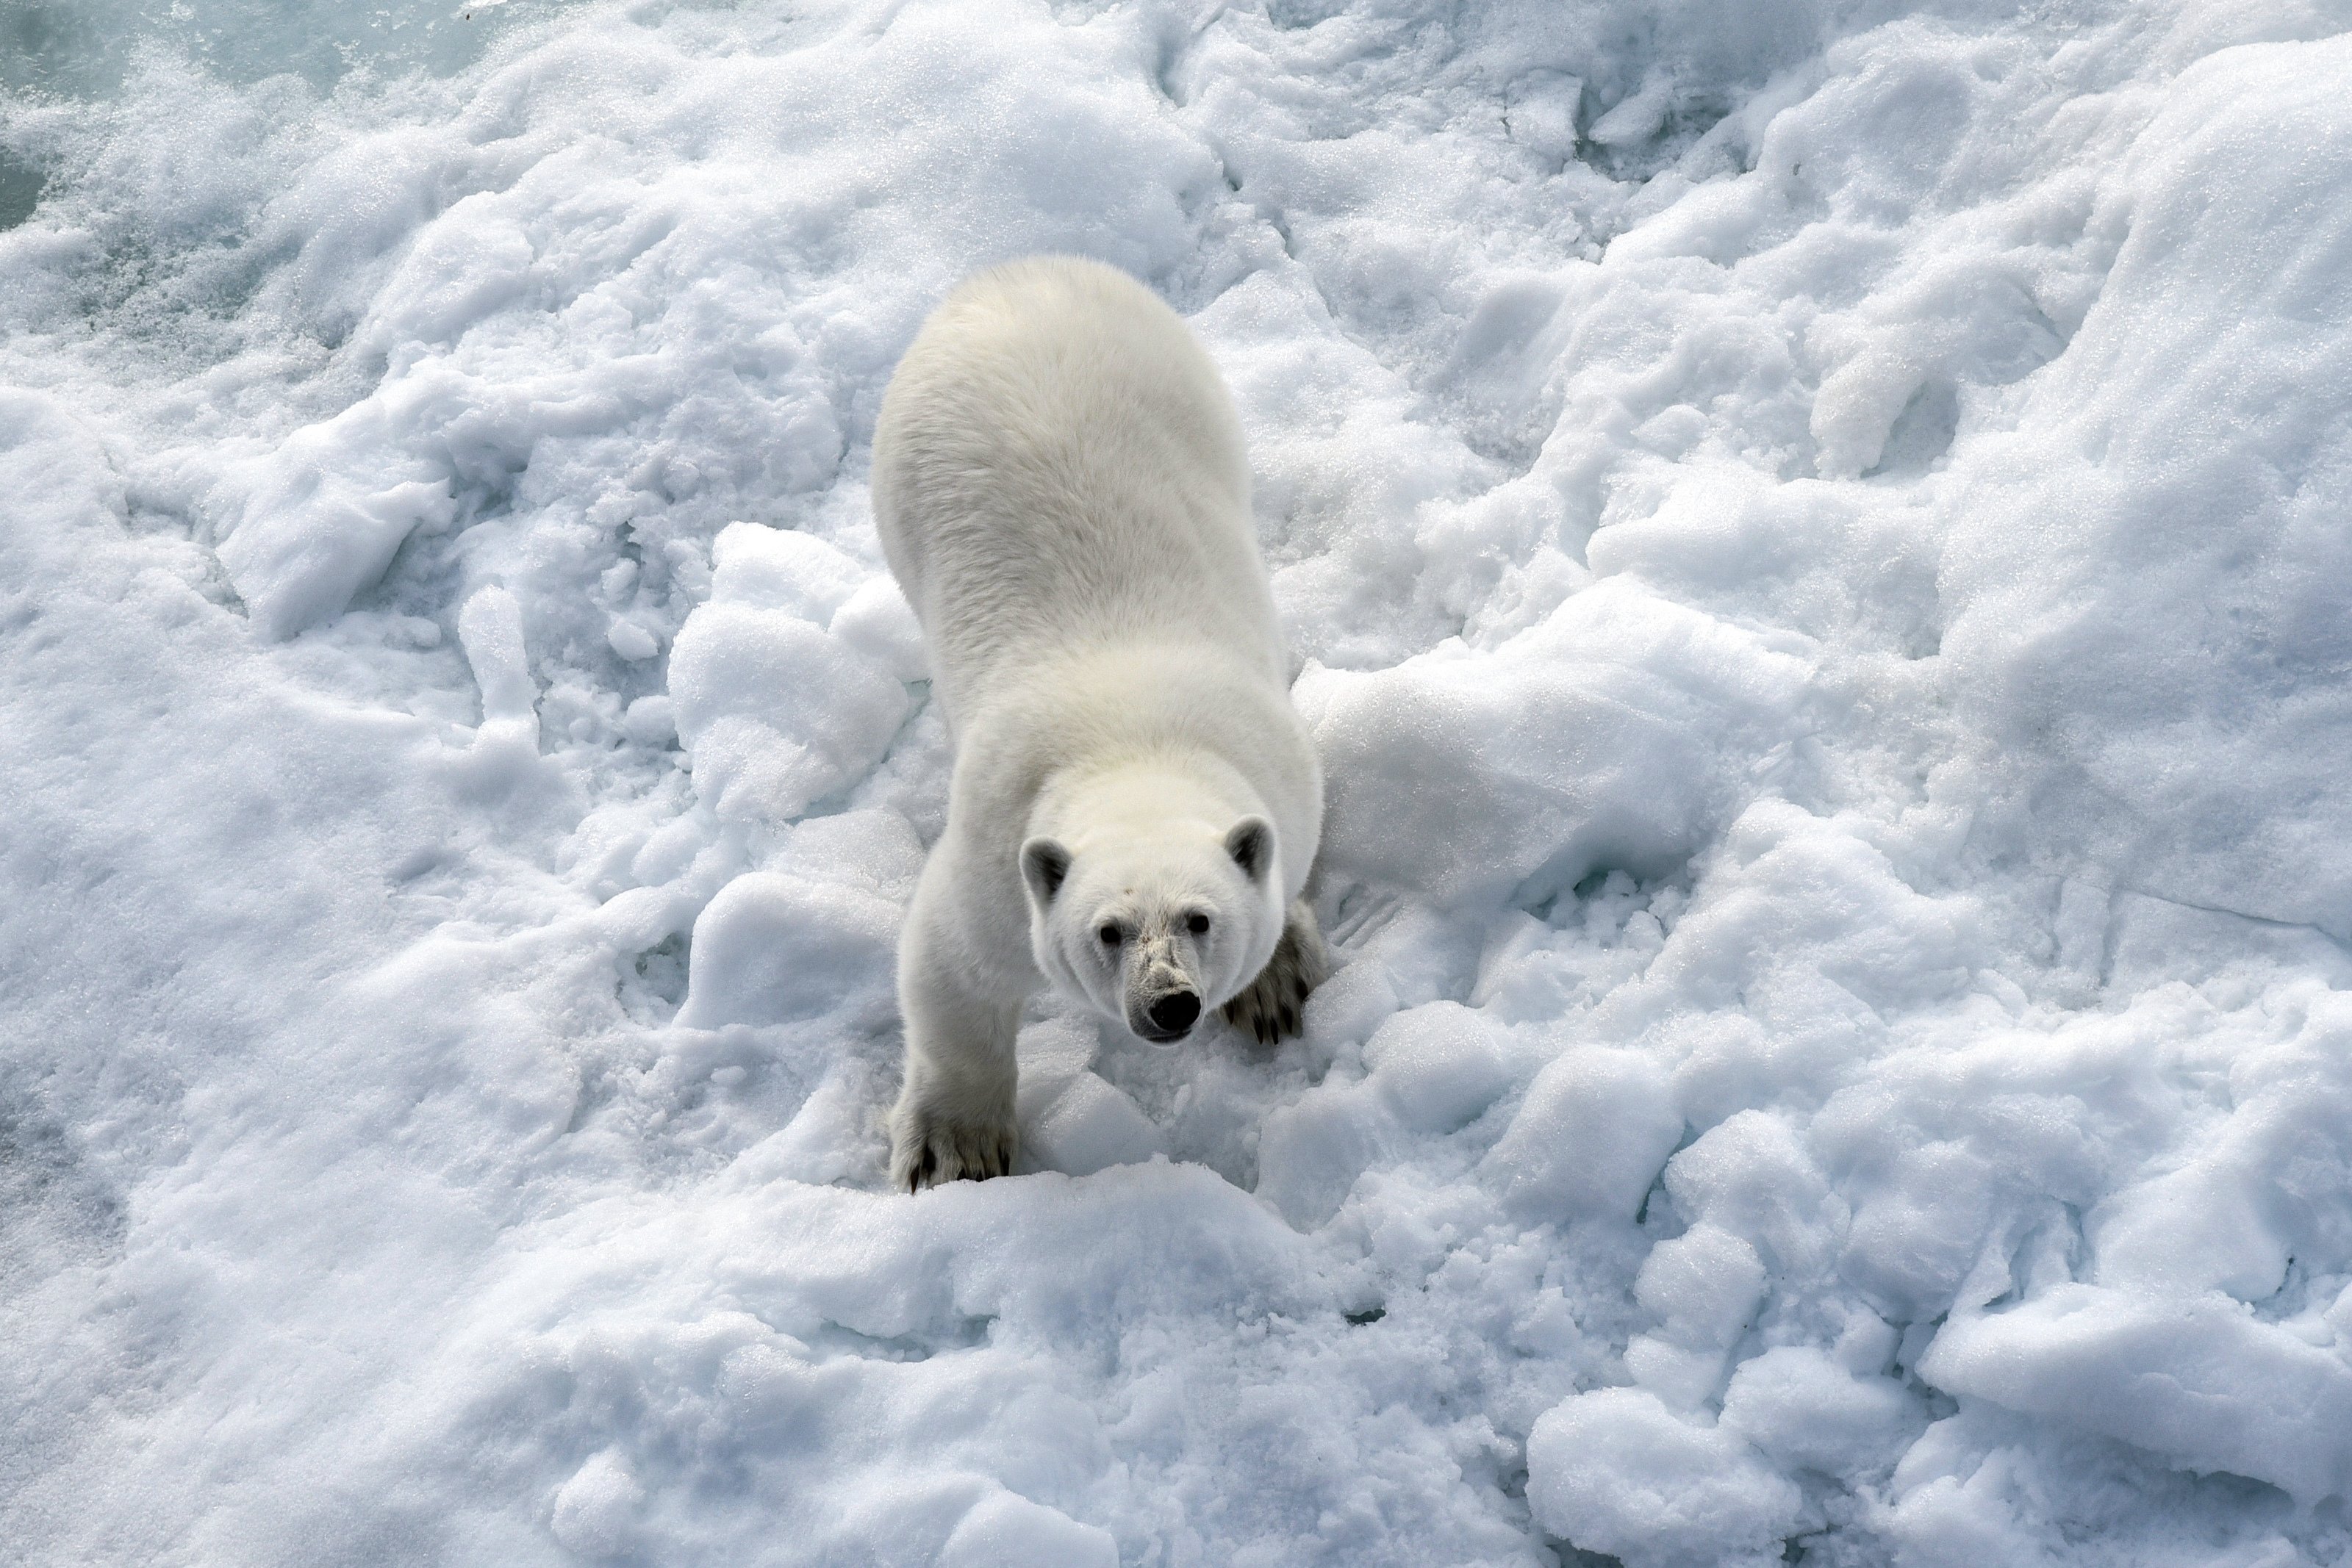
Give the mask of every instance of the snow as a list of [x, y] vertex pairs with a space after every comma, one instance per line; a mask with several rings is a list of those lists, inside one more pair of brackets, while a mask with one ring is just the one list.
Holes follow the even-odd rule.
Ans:
[[[1710, 0], [1223, 6], [1179, 0], [300, 6], [100, 0], [18, 8], [0, 67], [0, 1537], [23, 1562], [1132, 1564], [2335, 1564], [2352, 1540], [2352, 13], [2330, 0], [2090, 0], [2063, 7]], [[891, 952], [950, 766], [917, 627], [878, 558], [864, 478], [879, 392], [926, 308], [971, 268], [1045, 249], [1125, 266], [1185, 312], [1230, 379], [1253, 446], [1258, 520], [1331, 791], [1316, 901], [1342, 960], [1294, 1043], [1145, 1046], [1047, 999], [1023, 1030], [1024, 1174], [909, 1197], [885, 1190], [881, 1121], [898, 1071]]]

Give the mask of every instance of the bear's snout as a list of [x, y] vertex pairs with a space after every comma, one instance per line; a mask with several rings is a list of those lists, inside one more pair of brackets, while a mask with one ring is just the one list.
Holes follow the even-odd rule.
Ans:
[[1170, 993], [1156, 999], [1150, 1007], [1146, 1016], [1151, 1027], [1149, 1038], [1169, 1041], [1180, 1038], [1188, 1031], [1201, 1015], [1200, 997], [1188, 990]]

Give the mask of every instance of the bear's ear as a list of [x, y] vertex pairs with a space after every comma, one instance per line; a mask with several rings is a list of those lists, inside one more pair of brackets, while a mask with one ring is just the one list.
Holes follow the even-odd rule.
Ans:
[[1020, 850], [1020, 865], [1024, 881], [1041, 908], [1048, 907], [1066, 879], [1071, 862], [1070, 852], [1056, 841], [1042, 836], [1028, 840]]
[[1263, 883], [1270, 868], [1274, 851], [1273, 826], [1263, 817], [1244, 817], [1226, 835], [1224, 842], [1228, 853], [1254, 883]]

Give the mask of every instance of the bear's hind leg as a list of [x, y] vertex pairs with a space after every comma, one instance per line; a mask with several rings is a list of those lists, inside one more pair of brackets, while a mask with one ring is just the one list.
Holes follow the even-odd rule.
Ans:
[[1261, 973], [1223, 1009], [1223, 1017], [1233, 1025], [1252, 1033], [1263, 1044], [1273, 1044], [1285, 1036], [1300, 1033], [1303, 1002], [1329, 972], [1328, 952], [1313, 913], [1304, 899], [1293, 901], [1275, 952]]

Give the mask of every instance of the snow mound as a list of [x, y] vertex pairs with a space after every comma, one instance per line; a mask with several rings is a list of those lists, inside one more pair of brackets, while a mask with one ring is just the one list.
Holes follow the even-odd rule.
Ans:
[[1727, 1564], [1764, 1563], [1780, 1560], [1780, 1542], [1794, 1531], [1802, 1500], [1801, 1491], [1723, 1427], [1701, 1427], [1678, 1419], [1654, 1395], [1636, 1388], [1606, 1388], [1578, 1395], [1540, 1419], [1528, 1437], [1529, 1500], [1547, 1530], [1619, 1556], [1628, 1568], [1658, 1568], [1700, 1561]]

